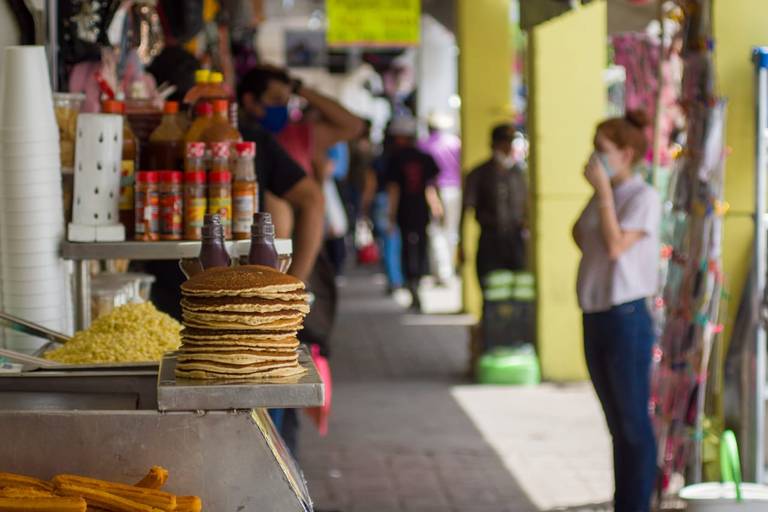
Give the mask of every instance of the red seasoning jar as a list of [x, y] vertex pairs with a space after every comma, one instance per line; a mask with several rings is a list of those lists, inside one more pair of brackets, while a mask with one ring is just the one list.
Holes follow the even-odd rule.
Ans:
[[215, 142], [208, 145], [211, 152], [211, 171], [229, 171], [231, 144], [228, 142]]
[[232, 239], [232, 200], [231, 173], [227, 170], [211, 171], [208, 178], [208, 210], [209, 214], [219, 214], [224, 231], [224, 235], [226, 239]]
[[159, 173], [160, 211], [160, 240], [181, 240], [183, 232], [183, 204], [182, 171], [163, 171]]
[[187, 240], [202, 240], [202, 229], [207, 211], [207, 198], [206, 175], [204, 171], [185, 172], [184, 218], [184, 238]]
[[135, 236], [136, 240], [149, 241], [154, 241], [159, 239], [159, 177], [157, 172], [151, 171], [138, 172], [136, 178], [135, 203]]
[[205, 142], [186, 142], [185, 159], [185, 172], [193, 172], [204, 171], [206, 170], [205, 159]]

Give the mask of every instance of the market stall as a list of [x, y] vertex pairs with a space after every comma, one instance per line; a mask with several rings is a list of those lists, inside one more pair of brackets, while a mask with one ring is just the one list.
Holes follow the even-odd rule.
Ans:
[[[94, 112], [82, 112], [84, 97], [70, 94], [53, 96], [44, 47], [11, 47], [4, 50], [0, 107], [3, 113], [0, 131], [0, 306], [0, 333], [0, 510], [8, 503], [33, 510], [50, 499], [67, 506], [104, 510], [313, 510], [303, 477], [266, 411], [270, 408], [323, 407], [326, 391], [308, 350], [296, 339], [310, 308], [310, 296], [301, 281], [284, 273], [291, 263], [292, 241], [275, 239], [270, 216], [260, 212], [254, 142], [243, 142], [229, 110], [237, 103], [220, 87], [220, 75], [199, 83], [199, 96], [186, 103], [193, 119], [181, 118], [177, 102], [128, 101], [133, 113], [110, 93], [112, 85], [92, 74], [101, 89]], [[182, 324], [154, 307], [143, 293], [129, 294], [105, 308], [96, 307], [96, 283], [105, 276], [122, 286], [139, 287], [140, 279], [126, 272], [129, 262], [168, 261], [170, 270], [190, 278], [175, 290], [183, 313]], [[145, 492], [136, 482], [154, 466], [163, 466], [171, 476], [163, 491]], [[192, 507], [176, 506], [191, 497]], [[164, 508], [149, 504], [167, 499]]]

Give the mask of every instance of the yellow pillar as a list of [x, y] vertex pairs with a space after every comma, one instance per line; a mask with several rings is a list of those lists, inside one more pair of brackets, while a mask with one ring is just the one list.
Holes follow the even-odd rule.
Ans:
[[537, 283], [537, 323], [538, 347], [544, 378], [557, 381], [580, 380], [587, 377], [583, 354], [581, 314], [577, 304], [575, 288], [577, 269], [580, 254], [571, 237], [571, 227], [590, 196], [591, 190], [583, 178], [582, 169], [592, 149], [592, 139], [595, 126], [605, 115], [605, 88], [602, 75], [606, 64], [607, 36], [607, 17], [605, 1], [599, 0], [536, 26], [531, 32], [529, 52], [530, 94], [528, 117], [531, 141], [531, 170], [534, 260]]
[[[459, 88], [461, 98], [462, 166], [466, 172], [490, 157], [490, 131], [496, 123], [511, 120], [510, 96], [510, 78], [512, 63], [512, 50], [509, 33], [509, 0], [458, 0]], [[463, 272], [465, 310], [479, 318], [482, 304], [481, 295], [475, 272], [475, 256], [479, 229], [471, 214], [463, 227], [465, 252], [467, 259]]]
[[726, 217], [723, 245], [723, 268], [731, 297], [727, 304], [725, 340], [729, 340], [744, 284], [750, 269], [753, 238], [755, 135], [754, 94], [753, 82], [754, 70], [751, 61], [751, 48], [755, 46], [768, 45], [768, 32], [766, 24], [768, 17], [768, 3], [764, 0], [716, 0], [713, 5], [713, 25], [715, 44], [716, 71], [720, 94], [728, 98], [728, 111], [726, 143], [733, 151], [726, 161], [725, 184], [726, 199], [731, 207]]

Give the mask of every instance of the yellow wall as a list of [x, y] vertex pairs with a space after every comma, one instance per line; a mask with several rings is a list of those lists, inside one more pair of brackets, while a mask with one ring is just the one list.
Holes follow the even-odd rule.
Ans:
[[731, 297], [728, 303], [725, 339], [729, 339], [740, 300], [743, 286], [750, 267], [753, 236], [753, 223], [751, 217], [754, 210], [754, 170], [755, 130], [753, 81], [754, 71], [750, 58], [752, 46], [768, 45], [768, 0], [715, 0], [713, 7], [713, 22], [717, 78], [721, 94], [729, 99], [727, 126], [727, 144], [733, 150], [726, 163], [725, 196], [731, 207], [725, 222], [723, 265]]
[[[458, 14], [459, 72], [459, 91], [462, 99], [461, 120], [462, 142], [462, 168], [467, 172], [490, 156], [490, 130], [496, 123], [511, 120], [510, 98], [510, 77], [512, 62], [512, 52], [509, 33], [509, 0], [459, 0], [457, 4]], [[475, 271], [475, 255], [479, 230], [473, 216], [469, 215], [464, 227], [464, 244], [467, 261], [463, 270], [465, 309], [479, 319], [482, 301]]]
[[606, 63], [606, 3], [600, 0], [539, 25], [531, 31], [529, 62], [531, 93], [528, 111], [531, 135], [531, 177], [533, 200], [534, 228], [533, 232], [535, 269], [537, 278], [538, 345], [544, 379], [560, 381], [585, 379], [587, 375], [583, 357], [581, 319], [575, 295], [576, 272], [580, 255], [570, 236], [571, 227], [592, 192], [582, 176], [582, 168], [590, 153], [594, 127], [604, 116], [606, 94], [602, 76]]

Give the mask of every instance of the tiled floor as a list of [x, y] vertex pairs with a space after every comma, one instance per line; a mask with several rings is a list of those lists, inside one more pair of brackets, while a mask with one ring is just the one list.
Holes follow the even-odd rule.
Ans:
[[464, 378], [467, 356], [467, 328], [462, 317], [434, 315], [419, 316], [405, 315], [369, 274], [354, 271], [346, 280], [333, 344], [334, 402], [329, 436], [320, 439], [308, 421], [303, 421], [299, 458], [317, 509], [350, 512], [495, 512], [567, 509], [578, 510], [606, 510], [611, 488], [609, 445], [599, 408], [589, 385], [561, 386], [545, 385], [534, 388], [504, 388], [472, 385]]

